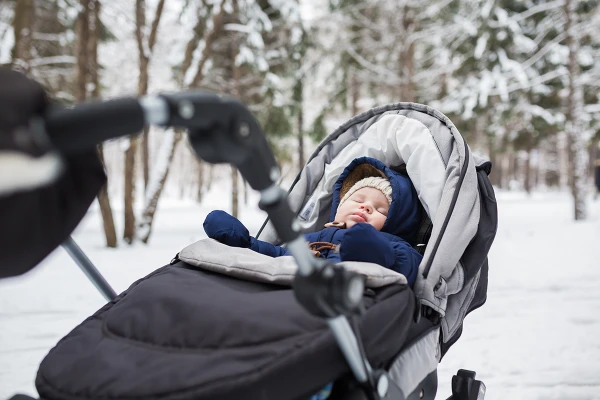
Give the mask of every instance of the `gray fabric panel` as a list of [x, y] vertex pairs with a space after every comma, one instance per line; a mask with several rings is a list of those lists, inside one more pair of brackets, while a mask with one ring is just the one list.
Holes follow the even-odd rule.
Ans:
[[425, 335], [401, 353], [392, 364], [389, 370], [390, 378], [399, 386], [405, 397], [412, 393], [427, 375], [437, 369], [440, 357], [439, 340], [440, 331], [436, 329]]
[[445, 317], [442, 318], [442, 327], [443, 337], [445, 342], [451, 338], [457, 331], [468, 310], [470, 304], [476, 291], [480, 276], [480, 272], [478, 272], [472, 279], [465, 283], [461, 291], [448, 297]]
[[[476, 231], [479, 218], [479, 198], [475, 168], [476, 162], [470, 152], [468, 169], [458, 193], [458, 198], [452, 209], [454, 193], [459, 181], [465, 160], [465, 149], [464, 140], [449, 119], [441, 113], [427, 106], [411, 103], [399, 103], [372, 110], [352, 119], [332, 133], [315, 152], [291, 192], [289, 200], [295, 213], [302, 208], [323, 175], [325, 164], [331, 160], [349, 143], [353, 141], [369, 127], [386, 113], [397, 113], [417, 120], [429, 128], [442, 158], [446, 164], [446, 182], [437, 215], [445, 215], [452, 212], [444, 234], [441, 238], [426, 279], [423, 276], [423, 269], [432, 255], [435, 243], [440, 236], [444, 219], [440, 218], [433, 227], [432, 234], [414, 289], [417, 296], [425, 304], [445, 315], [448, 296], [461, 290], [463, 276], [461, 268], [457, 268], [459, 260]], [[452, 308], [446, 317], [448, 321], [455, 321], [462, 314], [462, 310]], [[263, 234], [262, 239], [277, 242], [271, 225]], [[319, 221], [327, 220], [329, 214], [329, 209], [319, 209]], [[486, 161], [478, 157], [477, 165]]]
[[[179, 254], [179, 259], [190, 265], [206, 270], [250, 281], [276, 284], [291, 287], [297, 269], [297, 265], [293, 257], [289, 256], [275, 258], [261, 254], [247, 248], [230, 247], [212, 239], [203, 239], [184, 248]], [[373, 263], [361, 262], [345, 262], [338, 264], [364, 277], [366, 287], [376, 288], [394, 284], [406, 285], [407, 281], [405, 276], [396, 272]]]
[[447, 166], [451, 154], [453, 141], [454, 141], [453, 136], [447, 126], [438, 119], [427, 114], [412, 110], [403, 110], [398, 113], [417, 120], [418, 120], [428, 127], [436, 143], [441, 156]]
[[[456, 142], [448, 165], [446, 185], [437, 214], [446, 215], [451, 212], [445, 232], [440, 236], [444, 224], [441, 220], [433, 226], [432, 235], [423, 259], [414, 289], [416, 295], [425, 304], [444, 315], [446, 307], [446, 286], [442, 283], [450, 278], [465, 249], [476, 233], [479, 220], [479, 198], [478, 185], [474, 161], [469, 151], [468, 160], [468, 167], [460, 187], [458, 187], [462, 170], [465, 162], [465, 145], [462, 137], [455, 137]], [[458, 189], [458, 196], [452, 210], [454, 191]], [[423, 277], [424, 270], [429, 263], [430, 267], [427, 278]], [[436, 250], [434, 245], [439, 239], [439, 245]], [[435, 258], [431, 258], [435, 248]]]

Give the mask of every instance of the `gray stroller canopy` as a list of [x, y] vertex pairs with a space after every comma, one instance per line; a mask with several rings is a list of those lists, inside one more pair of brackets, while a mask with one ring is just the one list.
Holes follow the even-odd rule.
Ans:
[[[442, 327], [445, 341], [454, 335], [460, 326], [479, 282], [481, 264], [473, 276], [466, 276], [461, 260], [466, 249], [476, 236], [480, 222], [480, 196], [477, 173], [488, 161], [473, 156], [461, 135], [449, 119], [438, 111], [424, 105], [412, 103], [398, 103], [376, 108], [355, 117], [329, 135], [314, 152], [290, 189], [289, 200], [292, 210], [297, 214], [304, 233], [321, 229], [329, 217], [334, 183], [345, 167], [356, 157], [367, 156], [380, 160], [392, 168], [406, 164], [406, 170], [416, 189], [420, 200], [433, 225], [428, 245], [421, 263], [414, 291], [421, 304], [428, 306], [443, 316]], [[261, 239], [279, 243], [274, 230], [270, 222], [261, 233]]]

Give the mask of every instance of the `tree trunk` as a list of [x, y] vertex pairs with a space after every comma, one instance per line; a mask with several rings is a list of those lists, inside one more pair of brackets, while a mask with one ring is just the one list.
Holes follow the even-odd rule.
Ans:
[[[233, 95], [242, 101], [241, 78], [241, 72], [239, 67], [236, 63], [236, 60], [238, 52], [237, 39], [236, 41], [237, 36], [234, 35], [230, 43], [230, 52], [232, 69], [233, 89]], [[237, 218], [239, 214], [239, 179], [238, 170], [232, 164], [231, 168], [232, 186], [232, 215]], [[234, 4], [234, 12], [237, 12], [237, 1]]]
[[210, 191], [212, 186], [214, 175], [214, 165], [210, 164], [208, 168], [208, 178], [206, 184], [206, 192]]
[[91, 89], [87, 95], [88, 98], [96, 99], [100, 99], [100, 93], [98, 55], [98, 44], [100, 36], [100, 20], [99, 18], [101, 5], [100, 0], [90, 0], [90, 14], [88, 30], [89, 31], [88, 52], [88, 65], [89, 83], [91, 83]]
[[[145, 0], [136, 0], [135, 6], [136, 12], [136, 38], [138, 50], [138, 88], [137, 93], [139, 97], [143, 96], [147, 93], [148, 85], [148, 75], [149, 57], [146, 39], [143, 32], [146, 30], [146, 19], [145, 15], [146, 9], [146, 5]], [[148, 183], [148, 129], [146, 126], [138, 140], [141, 150], [143, 176], [144, 182], [144, 187], [146, 190]]]
[[150, 236], [155, 214], [157, 209], [159, 199], [163, 190], [170, 169], [177, 145], [181, 139], [182, 135], [180, 131], [168, 130], [165, 134], [161, 147], [157, 155], [157, 161], [152, 174], [152, 179], [149, 183], [146, 193], [146, 197], [144, 209], [138, 229], [138, 236], [143, 243], [147, 243]]
[[545, 153], [543, 169], [544, 173], [543, 178], [547, 187], [560, 187], [561, 183], [560, 164], [560, 156], [558, 142], [558, 135], [553, 135], [546, 140], [544, 153]]
[[492, 164], [492, 169], [489, 177], [491, 184], [497, 187], [501, 187], [502, 173], [502, 167], [500, 164], [501, 157], [498, 155], [494, 141], [494, 137], [488, 135], [487, 140], [489, 157]]
[[[98, 195], [98, 200], [102, 217], [103, 225], [106, 241], [106, 246], [110, 248], [117, 248], [117, 239], [116, 232], [108, 191], [108, 182], [101, 189]], [[103, 153], [103, 146], [101, 143], [98, 147], [99, 155], [103, 164], [105, 163]]]
[[[147, 93], [149, 77], [148, 76], [148, 69], [152, 50], [156, 40], [157, 31], [161, 16], [164, 4], [164, 0], [160, 0], [158, 4], [152, 25], [149, 38], [144, 37], [144, 32], [146, 29], [145, 6], [145, 0], [136, 0], [135, 6], [136, 14], [136, 39], [138, 48], [139, 64], [138, 91], [138, 96], [142, 96]], [[135, 230], [136, 226], [134, 209], [135, 193], [135, 157], [141, 140], [142, 153], [142, 157], [148, 156], [148, 140], [145, 130], [141, 137], [134, 137], [130, 138], [130, 145], [125, 154], [125, 207], [124, 238], [127, 243], [131, 244], [136, 234]], [[145, 183], [146, 181], [148, 158], [142, 160]], [[153, 215], [156, 210], [152, 210]], [[147, 235], [141, 235], [148, 237], [149, 231]], [[158, 194], [160, 197], [160, 190]]]
[[406, 44], [402, 54], [402, 77], [403, 81], [401, 98], [398, 100], [405, 102], [415, 102], [415, 86], [413, 81], [415, 61], [415, 49], [414, 44], [412, 41], [407, 47]]
[[142, 134], [140, 139], [141, 143], [142, 170], [143, 174], [144, 185], [144, 189], [148, 188], [149, 174], [149, 128], [145, 127]]
[[[100, 84], [99, 82], [97, 50], [100, 31], [100, 20], [99, 18], [101, 5], [100, 0], [91, 0], [90, 5], [89, 34], [88, 53], [89, 65], [88, 63], [89, 77], [92, 89], [88, 97], [95, 99], [100, 99]], [[97, 196], [101, 213], [106, 241], [106, 246], [110, 248], [117, 248], [117, 238], [113, 215], [108, 192], [108, 182], [102, 188]], [[103, 151], [103, 146], [101, 143], [98, 147], [99, 157], [105, 166]]]
[[298, 133], [297, 131], [298, 145], [298, 172], [302, 171], [305, 163], [304, 154], [304, 129], [303, 100], [300, 100], [298, 105], [297, 124]]
[[354, 71], [352, 72], [351, 83], [351, 92], [352, 96], [351, 103], [352, 115], [355, 116], [359, 113], [358, 103], [360, 95], [359, 86], [357, 75], [358, 74]]
[[532, 151], [532, 147], [530, 143], [528, 143], [528, 146], [526, 150], [526, 159], [523, 166], [524, 170], [524, 188], [527, 194], [531, 194], [532, 185], [531, 182], [531, 163]]
[[135, 155], [138, 145], [138, 141], [137, 137], [131, 137], [124, 140], [129, 140], [129, 146], [125, 152], [124, 171], [124, 229], [123, 238], [127, 244], [132, 244], [135, 236], [135, 215], [134, 211], [135, 193]]
[[89, 23], [90, 15], [90, 0], [80, 0], [80, 10], [76, 22], [76, 33], [77, 37], [76, 48], [76, 57], [77, 61], [76, 68], [76, 74], [75, 97], [77, 104], [85, 101], [87, 94], [88, 70], [89, 59], [88, 58], [88, 50], [90, 39]]
[[[143, 211], [138, 233], [138, 237], [146, 244], [149, 239], [153, 221], [159, 199], [162, 193], [164, 184], [166, 180], [169, 168], [173, 158], [176, 146], [182, 136], [180, 131], [169, 134], [167, 131], [157, 157], [156, 167], [150, 173], [150, 177], [146, 191], [146, 203]], [[213, 16], [213, 26], [206, 39], [201, 58], [198, 63], [198, 70], [190, 87], [196, 87], [201, 82], [203, 77], [202, 73], [203, 67], [212, 54], [212, 45], [222, 30], [224, 9], [221, 7], [218, 13]], [[164, 4], [164, 0], [160, 0], [152, 27], [149, 42], [150, 50], [155, 43], [158, 24], [161, 11]], [[199, 43], [194, 36], [188, 43], [186, 50], [186, 54], [189, 49], [193, 55], [194, 43]], [[186, 75], [187, 69], [181, 71], [180, 78]], [[163, 157], [167, 150], [171, 152], [169, 157]]]
[[501, 166], [502, 170], [501, 177], [501, 181], [500, 188], [504, 189], [508, 189], [509, 176], [510, 164], [509, 154], [507, 153], [503, 153], [501, 157]]
[[587, 153], [585, 146], [585, 130], [581, 118], [584, 101], [583, 96], [583, 88], [579, 80], [580, 70], [577, 58], [579, 51], [579, 39], [573, 27], [578, 23], [576, 11], [577, 2], [573, 0], [567, 0], [564, 6], [564, 11], [566, 19], [565, 29], [567, 33], [566, 44], [569, 50], [568, 77], [568, 91], [565, 117], [566, 119], [567, 148], [569, 156], [569, 183], [574, 202], [574, 220], [585, 220], [587, 211], [585, 199], [586, 187]]
[[239, 212], [239, 208], [238, 210], [239, 204], [238, 197], [239, 197], [238, 193], [239, 189], [238, 178], [238, 172], [236, 167], [231, 164], [231, 170], [232, 192], [232, 200], [231, 207], [232, 211], [231, 215], [238, 218]]
[[399, 101], [408, 102], [415, 102], [415, 90], [413, 81], [415, 61], [415, 49], [414, 42], [407, 40], [414, 29], [414, 21], [411, 9], [409, 5], [405, 4], [402, 14], [402, 31], [404, 35], [405, 41], [402, 45], [402, 49], [400, 53], [401, 57], [399, 64], [401, 68], [402, 85], [401, 86], [401, 93]]
[[200, 202], [202, 201], [204, 185], [204, 162], [198, 159], [197, 162], [197, 171], [198, 169], [197, 176], [198, 177], [197, 184], [197, 194], [196, 199], [199, 203]]
[[17, 69], [21, 69], [25, 72], [29, 72], [29, 62], [31, 59], [31, 48], [32, 26], [34, 15], [34, 5], [33, 0], [17, 0], [16, 3], [13, 21], [14, 43], [11, 53], [11, 68]]

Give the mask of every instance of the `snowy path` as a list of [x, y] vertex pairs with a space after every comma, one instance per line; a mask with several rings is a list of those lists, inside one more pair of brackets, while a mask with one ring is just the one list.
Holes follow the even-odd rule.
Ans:
[[[448, 353], [440, 366], [438, 399], [449, 397], [450, 377], [459, 368], [475, 369], [487, 385], [487, 399], [572, 399], [583, 400], [600, 399], [600, 268], [600, 201], [590, 204], [590, 219], [582, 223], [571, 222], [569, 197], [563, 194], [539, 194], [529, 200], [522, 194], [503, 193], [499, 195], [500, 222], [498, 234], [490, 255], [490, 281], [487, 304], [467, 318], [463, 336]], [[0, 400], [17, 392], [36, 394], [33, 382], [40, 361], [54, 344], [87, 316], [103, 305], [103, 300], [63, 250], [59, 248], [40, 267], [23, 277], [0, 281]], [[203, 236], [202, 223], [207, 211], [225, 202], [214, 198], [201, 207], [193, 204], [162, 205], [150, 246], [139, 245], [112, 250], [103, 249], [97, 212], [90, 212], [75, 234], [75, 239], [118, 292], [127, 288], [132, 282], [168, 262], [179, 249]], [[254, 233], [262, 221], [262, 214], [254, 208], [244, 209], [243, 221]]]

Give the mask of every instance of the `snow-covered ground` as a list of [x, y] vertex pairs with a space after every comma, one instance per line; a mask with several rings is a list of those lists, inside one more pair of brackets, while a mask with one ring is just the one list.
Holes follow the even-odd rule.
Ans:
[[[600, 239], [600, 201], [589, 203], [590, 219], [576, 223], [571, 220], [571, 203], [568, 195], [561, 193], [539, 193], [529, 198], [521, 193], [499, 193], [499, 230], [490, 254], [490, 282], [487, 305], [466, 318], [463, 336], [448, 353], [440, 365], [438, 398], [445, 399], [449, 396], [451, 375], [459, 368], [474, 369], [487, 386], [487, 399], [572, 399], [583, 400], [600, 399]], [[21, 277], [0, 281], [0, 400], [19, 392], [35, 395], [34, 380], [39, 363], [53, 345], [86, 317], [104, 304], [104, 300], [64, 251], [59, 248], [33, 271]], [[122, 246], [115, 250], [103, 248], [99, 216], [96, 210], [91, 210], [74, 234], [74, 238], [119, 293], [134, 281], [168, 262], [184, 246], [203, 237], [202, 223], [207, 212], [229, 204], [228, 198], [212, 193], [201, 206], [191, 202], [162, 202], [160, 208], [150, 245]], [[242, 207], [242, 221], [255, 233], [262, 222], [264, 214], [254, 206]]]

